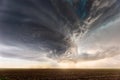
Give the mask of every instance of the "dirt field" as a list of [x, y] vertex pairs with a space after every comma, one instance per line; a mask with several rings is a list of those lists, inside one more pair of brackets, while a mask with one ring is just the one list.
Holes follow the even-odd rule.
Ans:
[[0, 73], [0, 80], [120, 80], [120, 70], [112, 70], [108, 69], [110, 70], [100, 69], [102, 70], [98, 69], [91, 69], [93, 70], [87, 69], [23, 69], [25, 70], [21, 69], [15, 70], [16, 69], [12, 70], [14, 69], [10, 70], [11, 69], [3, 70], [1, 68]]

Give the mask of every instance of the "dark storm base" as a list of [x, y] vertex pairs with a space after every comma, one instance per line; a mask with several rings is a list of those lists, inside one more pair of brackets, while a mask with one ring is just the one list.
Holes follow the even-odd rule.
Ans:
[[0, 72], [0, 80], [120, 80], [120, 70], [116, 69], [16, 69], [12, 70], [14, 69], [10, 70], [11, 69], [7, 70], [9, 69], [5, 70], [1, 69]]

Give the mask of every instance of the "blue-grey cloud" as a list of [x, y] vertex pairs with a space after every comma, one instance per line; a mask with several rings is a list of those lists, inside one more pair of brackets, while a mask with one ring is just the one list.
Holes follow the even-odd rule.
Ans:
[[[93, 44], [94, 46], [92, 47], [96, 47], [94, 44], [98, 42], [104, 42], [99, 44], [98, 45], [102, 44], [106, 42], [105, 40], [107, 40], [112, 44], [114, 40], [111, 41], [112, 37], [114, 38], [115, 37], [117, 41], [118, 39], [116, 37], [120, 36], [113, 36], [119, 33], [119, 27], [114, 27], [115, 26], [119, 26], [120, 24], [116, 25], [111, 25], [115, 23], [111, 23], [118, 19], [119, 19], [120, 9], [120, 0], [83, 0], [51, 0], [1, 0], [0, 3], [0, 52], [0, 56], [4, 57], [19, 58], [32, 60], [43, 61], [55, 60], [65, 54], [66, 51], [72, 47], [74, 43], [78, 46], [82, 45], [84, 47], [85, 45], [85, 51], [87, 51], [86, 45], [89, 46]], [[108, 45], [107, 49], [104, 45], [102, 45], [102, 50], [104, 51], [99, 52], [99, 51], [94, 54], [89, 54], [89, 52], [82, 53], [75, 59], [78, 60], [96, 60], [114, 56], [119, 54], [119, 51], [118, 46], [114, 45]], [[103, 33], [105, 37], [101, 36], [99, 36], [101, 31]], [[100, 30], [103, 28], [108, 28], [104, 30], [108, 30], [108, 31]], [[91, 39], [93, 38], [97, 38], [98, 36], [98, 39]], [[107, 35], [106, 31], [110, 35]], [[106, 36], [110, 36], [111, 37], [106, 37]], [[109, 28], [106, 27], [110, 26]], [[111, 30], [110, 34], [109, 33]], [[95, 36], [93, 35], [96, 34]], [[82, 40], [81, 38], [82, 35]]]

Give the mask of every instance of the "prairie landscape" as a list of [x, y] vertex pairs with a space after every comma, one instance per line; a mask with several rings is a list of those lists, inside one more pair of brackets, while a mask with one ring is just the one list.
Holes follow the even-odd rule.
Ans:
[[120, 80], [120, 70], [116, 69], [1, 69], [0, 72], [0, 80]]

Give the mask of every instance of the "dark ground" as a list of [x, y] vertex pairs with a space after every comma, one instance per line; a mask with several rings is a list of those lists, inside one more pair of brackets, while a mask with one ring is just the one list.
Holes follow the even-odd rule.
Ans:
[[120, 80], [120, 70], [116, 69], [11, 69], [13, 70], [7, 69], [8, 70], [4, 69], [1, 69], [0, 72], [0, 80]]

